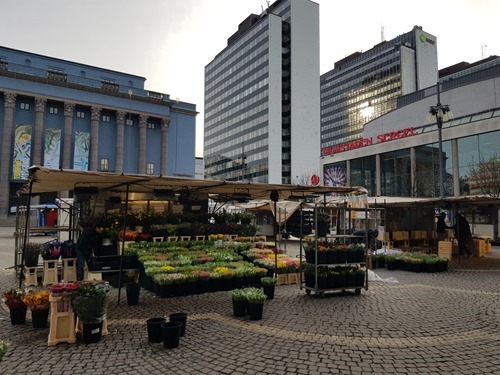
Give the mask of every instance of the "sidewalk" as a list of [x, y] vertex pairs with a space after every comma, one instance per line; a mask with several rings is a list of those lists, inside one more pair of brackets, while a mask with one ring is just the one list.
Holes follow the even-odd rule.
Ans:
[[[351, 293], [329, 293], [323, 298], [307, 295], [295, 285], [277, 286], [275, 300], [266, 301], [263, 320], [257, 321], [233, 317], [229, 291], [162, 299], [142, 289], [139, 306], [126, 305], [125, 291], [121, 289], [121, 300], [118, 306], [118, 288], [111, 291], [108, 315], [108, 334], [99, 343], [86, 344], [79, 341], [75, 344], [60, 343], [56, 346], [47, 346], [48, 329], [32, 329], [30, 319], [24, 326], [11, 326], [7, 311], [0, 309], [0, 338], [12, 343], [0, 366], [0, 374], [186, 374], [418, 374], [500, 374], [500, 326], [497, 321], [500, 308], [500, 268], [487, 270], [457, 269], [442, 273], [428, 274], [399, 271], [375, 270], [382, 279], [396, 278], [400, 283], [392, 284], [382, 282], [372, 283], [358, 297]], [[181, 311], [188, 313], [186, 334], [177, 349], [164, 349], [162, 344], [148, 343], [145, 319]], [[0, 269], [0, 291], [17, 285], [13, 270]]]

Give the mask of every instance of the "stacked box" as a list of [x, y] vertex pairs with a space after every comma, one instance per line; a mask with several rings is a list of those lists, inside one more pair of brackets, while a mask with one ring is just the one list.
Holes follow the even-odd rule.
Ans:
[[451, 260], [452, 256], [452, 250], [453, 242], [451, 241], [439, 241], [438, 244], [438, 256], [443, 257], [445, 257]]
[[482, 239], [474, 239], [474, 255], [478, 257], [484, 257], [486, 252], [486, 241]]

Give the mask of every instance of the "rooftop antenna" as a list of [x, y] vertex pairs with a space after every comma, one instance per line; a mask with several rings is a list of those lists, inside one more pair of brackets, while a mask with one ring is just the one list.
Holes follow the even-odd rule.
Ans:
[[381, 42], [384, 42], [385, 41], [385, 37], [384, 33], [385, 31], [385, 27], [383, 24], [381, 27]]
[[486, 44], [482, 44], [481, 47], [481, 59], [485, 59], [486, 57], [487, 52], [486, 50], [487, 46]]

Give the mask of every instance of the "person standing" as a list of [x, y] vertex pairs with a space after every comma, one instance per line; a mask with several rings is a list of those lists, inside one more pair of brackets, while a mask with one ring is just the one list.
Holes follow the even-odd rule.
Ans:
[[451, 227], [455, 230], [455, 235], [458, 241], [459, 255], [463, 255], [467, 252], [467, 257], [473, 256], [472, 250], [470, 250], [473, 246], [473, 242], [469, 224], [465, 218], [460, 214], [457, 213], [455, 226]]
[[445, 222], [446, 214], [445, 212], [441, 212], [437, 219], [436, 227], [436, 231], [438, 239], [438, 241], [444, 241], [445, 239], [446, 229], [448, 229], [448, 227]]
[[78, 239], [76, 248], [77, 258], [77, 280], [82, 281], [84, 277], [84, 269], [86, 263], [89, 266], [91, 256], [93, 252], [97, 250], [102, 240], [101, 235], [104, 230], [104, 227], [100, 225], [85, 228]]

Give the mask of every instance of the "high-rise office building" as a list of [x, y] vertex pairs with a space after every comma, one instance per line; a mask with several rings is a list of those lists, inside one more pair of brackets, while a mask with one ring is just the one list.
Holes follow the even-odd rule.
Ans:
[[206, 178], [236, 181], [240, 180], [276, 183], [295, 183], [319, 172], [320, 128], [319, 65], [319, 5], [309, 0], [278, 0], [260, 15], [252, 14], [240, 24], [237, 32], [228, 39], [228, 45], [205, 68], [205, 94], [204, 151]]
[[435, 85], [438, 80], [437, 44], [436, 37], [423, 31], [421, 27], [415, 26], [412, 30], [389, 41], [384, 41], [363, 53], [357, 52], [335, 63], [333, 70], [321, 75], [321, 141], [322, 155], [328, 155], [335, 151], [335, 147], [362, 138], [363, 128], [366, 123], [396, 108], [396, 102], [398, 97]]

